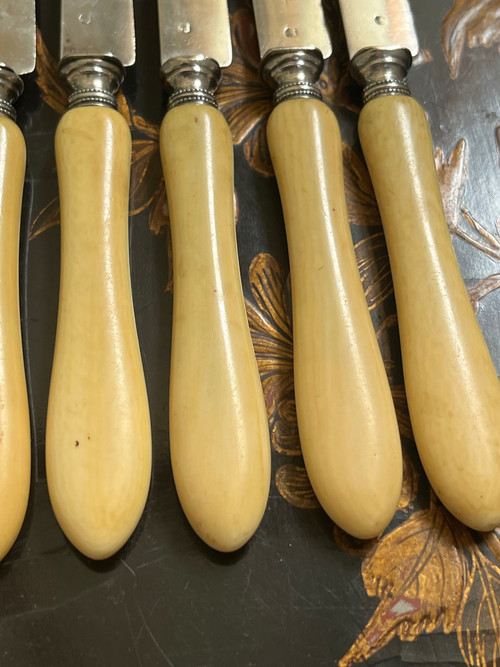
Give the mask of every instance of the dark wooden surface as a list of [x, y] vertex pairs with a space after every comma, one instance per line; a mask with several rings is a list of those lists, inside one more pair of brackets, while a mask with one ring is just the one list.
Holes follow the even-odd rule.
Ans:
[[[64, 93], [56, 84], [55, 59], [58, 52], [58, 11], [53, 0], [39, 0], [40, 33], [37, 72], [28, 77], [18, 116], [28, 144], [28, 162], [21, 235], [21, 305], [33, 433], [33, 475], [29, 509], [19, 539], [0, 567], [0, 665], [39, 667], [232, 666], [409, 665], [497, 665], [500, 661], [500, 534], [478, 535], [464, 529], [436, 503], [417, 458], [405, 406], [394, 303], [380, 224], [355, 133], [360, 94], [346, 73], [345, 45], [341, 30], [332, 24], [335, 50], [322, 79], [325, 96], [337, 114], [345, 143], [346, 184], [354, 239], [368, 299], [394, 393], [406, 458], [405, 488], [397, 515], [380, 541], [362, 545], [339, 532], [317, 506], [303, 470], [293, 408], [290, 328], [285, 327], [277, 354], [271, 345], [278, 324], [264, 312], [264, 326], [251, 325], [265, 386], [277, 390], [276, 406], [270, 406], [273, 472], [267, 513], [255, 537], [238, 553], [223, 556], [207, 548], [192, 532], [177, 501], [169, 461], [168, 424], [168, 381], [172, 303], [167, 214], [156, 137], [166, 101], [160, 84], [156, 10], [153, 0], [136, 0], [137, 64], [128, 71], [120, 106], [129, 119], [134, 140], [130, 229], [131, 267], [136, 317], [150, 399], [154, 454], [152, 486], [144, 516], [129, 543], [110, 561], [94, 563], [81, 556], [65, 539], [50, 508], [44, 470], [45, 417], [57, 313], [59, 254], [57, 185], [53, 146], [54, 131], [64, 104]], [[408, 82], [429, 115], [448, 219], [457, 256], [495, 363], [500, 370], [500, 172], [499, 1], [490, 0], [412, 0], [421, 45], [420, 64], [412, 69]], [[271, 108], [271, 92], [259, 81], [249, 2], [232, 1], [235, 64], [226, 72], [219, 99], [235, 137], [235, 184], [239, 207], [238, 236], [242, 276], [250, 314], [259, 309], [257, 277], [289, 324], [287, 252], [279, 199], [265, 147], [265, 119]], [[338, 14], [336, 6], [327, 12], [332, 22]], [[281, 287], [273, 293], [269, 276]]]

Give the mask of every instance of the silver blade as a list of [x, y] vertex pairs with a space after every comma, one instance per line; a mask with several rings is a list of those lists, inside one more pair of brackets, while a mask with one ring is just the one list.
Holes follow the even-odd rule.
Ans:
[[369, 48], [375, 48], [385, 50], [408, 49], [414, 57], [418, 52], [418, 41], [414, 25], [412, 13], [407, 0], [339, 0], [348, 45], [349, 53], [351, 60], [359, 51]]
[[133, 4], [132, 0], [62, 0], [61, 7], [61, 45], [60, 49], [61, 59], [65, 57], [79, 57], [90, 56], [113, 57], [119, 60], [123, 66], [132, 65], [135, 61], [135, 40]]
[[226, 0], [202, 0], [158, 0], [159, 29], [160, 35], [161, 65], [172, 59], [180, 56], [213, 58], [222, 68], [230, 65], [232, 58], [231, 36], [228, 9]]
[[34, 70], [36, 57], [36, 34], [35, 11], [35, 0], [2, 0], [0, 7], [0, 62], [14, 71], [19, 75], [28, 73]]
[[321, 0], [253, 0], [253, 4], [258, 36], [261, 59], [265, 57], [269, 52], [277, 50], [308, 49], [317, 49], [321, 51], [323, 58], [327, 58], [331, 53], [331, 41], [325, 23]]

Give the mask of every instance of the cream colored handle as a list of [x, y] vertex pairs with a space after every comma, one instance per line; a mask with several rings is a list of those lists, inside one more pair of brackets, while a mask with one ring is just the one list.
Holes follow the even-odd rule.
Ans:
[[24, 519], [29, 495], [31, 451], [30, 442], [30, 422], [21, 337], [18, 280], [20, 219], [25, 171], [26, 152], [24, 138], [18, 126], [10, 119], [0, 116], [0, 396], [0, 559], [4, 558], [16, 539]]
[[61, 272], [58, 321], [47, 418], [46, 453], [47, 479], [53, 509], [65, 534], [82, 553], [94, 559], [106, 558], [118, 550], [130, 536], [141, 516], [149, 488], [151, 469], [151, 440], [148, 402], [134, 318], [129, 269], [128, 240], [128, 200], [131, 146], [130, 132], [123, 117], [112, 109], [88, 106], [70, 110], [62, 118], [56, 131], [56, 152], [61, 208]]
[[378, 201], [388, 247], [396, 296], [406, 390], [412, 425], [418, 450], [427, 475], [437, 495], [456, 517], [472, 528], [485, 531], [500, 525], [500, 387], [493, 364], [473, 311], [461, 276], [447, 228], [434, 164], [432, 140], [424, 112], [414, 99], [403, 96], [389, 96], [370, 101], [362, 111], [359, 123], [360, 139]]
[[235, 231], [233, 185], [233, 148], [229, 129], [221, 113], [208, 105], [186, 104], [168, 111], [161, 128], [160, 143], [169, 207], [173, 247], [174, 275], [174, 302], [170, 392], [170, 450], [176, 489], [184, 511], [194, 530], [210, 546], [221, 551], [232, 551], [242, 546], [257, 529], [266, 507], [270, 481], [270, 451], [266, 409], [246, 316], [238, 260]]
[[346, 531], [359, 538], [371, 538], [379, 535], [392, 518], [400, 495], [402, 479], [402, 459], [399, 435], [390, 389], [360, 280], [348, 223], [343, 183], [341, 138], [336, 118], [324, 103], [309, 99], [294, 99], [279, 104], [272, 113], [268, 125], [268, 142], [282, 200], [289, 253], [292, 290], [295, 391], [299, 432], [307, 472], [319, 501], [331, 518]]

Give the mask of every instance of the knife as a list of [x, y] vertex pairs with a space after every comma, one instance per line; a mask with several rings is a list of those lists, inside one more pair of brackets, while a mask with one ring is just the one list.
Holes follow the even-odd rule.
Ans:
[[307, 472], [316, 495], [327, 514], [344, 530], [359, 538], [372, 538], [380, 534], [392, 518], [400, 495], [402, 479], [402, 459], [399, 435], [390, 389], [359, 276], [348, 222], [343, 183], [341, 138], [336, 118], [321, 98], [317, 81], [331, 49], [320, 0], [253, 0], [264, 78], [277, 89], [274, 94], [275, 107], [268, 121], [267, 137], [282, 202], [289, 254], [292, 291], [295, 393], [299, 434]]
[[225, 0], [200, 3], [196, 0], [158, 0], [161, 54], [161, 75], [170, 94], [168, 108], [160, 131], [160, 147], [170, 215], [173, 251], [174, 299], [170, 391], [170, 450], [175, 485], [183, 509], [194, 531], [210, 546], [224, 552], [234, 551], [246, 543], [258, 527], [266, 507], [270, 482], [270, 444], [266, 410], [246, 315], [238, 259], [234, 213], [233, 148], [229, 128], [213, 97], [221, 77], [221, 68], [229, 65], [232, 58], [228, 10]]
[[23, 90], [23, 82], [20, 75], [32, 72], [35, 66], [36, 48], [35, 0], [11, 1], [3, 2], [0, 20], [0, 262], [1, 269], [0, 280], [0, 388], [2, 399], [0, 403], [0, 508], [0, 560], [4, 558], [17, 537], [25, 516], [29, 495], [31, 466], [30, 423], [21, 334], [19, 298], [19, 244], [21, 211], [26, 159], [26, 147], [22, 133], [15, 121], [16, 113], [13, 105]]
[[406, 0], [339, 0], [352, 64], [364, 87], [364, 107], [359, 118], [359, 136], [377, 198], [388, 248], [396, 297], [406, 391], [411, 420], [418, 451], [430, 483], [446, 507], [459, 519], [472, 528], [483, 531], [495, 528], [500, 521], [500, 388], [496, 372], [468, 298], [447, 228], [434, 163], [432, 139], [424, 111], [410, 95], [405, 79], [418, 45], [410, 9]]
[[59, 524], [70, 541], [85, 555], [94, 559], [103, 559], [117, 551], [131, 535], [143, 511], [150, 483], [151, 469], [151, 438], [148, 402], [132, 304], [128, 249], [128, 199], [131, 151], [131, 138], [127, 123], [116, 109], [115, 93], [123, 80], [123, 68], [135, 61], [134, 21], [132, 0], [115, 0], [104, 3], [93, 0], [61, 0], [61, 50], [60, 75], [70, 86], [69, 109], [59, 121], [55, 140], [61, 211], [61, 271], [58, 320], [47, 417], [46, 452], [47, 479], [51, 502]]

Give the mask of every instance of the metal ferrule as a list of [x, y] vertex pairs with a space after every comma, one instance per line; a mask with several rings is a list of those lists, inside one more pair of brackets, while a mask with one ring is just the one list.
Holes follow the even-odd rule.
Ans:
[[4, 65], [0, 65], [0, 115], [6, 116], [13, 120], [16, 120], [16, 112], [13, 105], [23, 91], [24, 85], [22, 79], [12, 70]]
[[60, 76], [65, 80], [72, 90], [68, 99], [68, 109], [84, 106], [103, 106], [117, 109], [117, 103], [115, 95], [124, 79], [124, 70], [119, 60], [112, 58], [86, 57], [67, 57], [60, 62], [59, 69]]
[[363, 84], [363, 100], [364, 104], [377, 97], [391, 95], [411, 95], [410, 91], [405, 81], [412, 62], [412, 57], [410, 51], [406, 49], [384, 50], [369, 48], [361, 51], [356, 54], [351, 62], [355, 77]]
[[323, 58], [321, 52], [315, 49], [307, 50], [278, 50], [270, 52], [262, 61], [261, 68], [262, 76], [272, 87], [276, 87], [273, 100], [275, 105], [292, 98], [311, 98], [322, 99], [320, 90], [317, 83], [323, 68]]
[[217, 62], [211, 58], [183, 57], [179, 57], [171, 59], [164, 63], [160, 70], [163, 83], [169, 93], [167, 112], [177, 106], [188, 103], [207, 104], [217, 108], [215, 93], [221, 80], [221, 70]]

